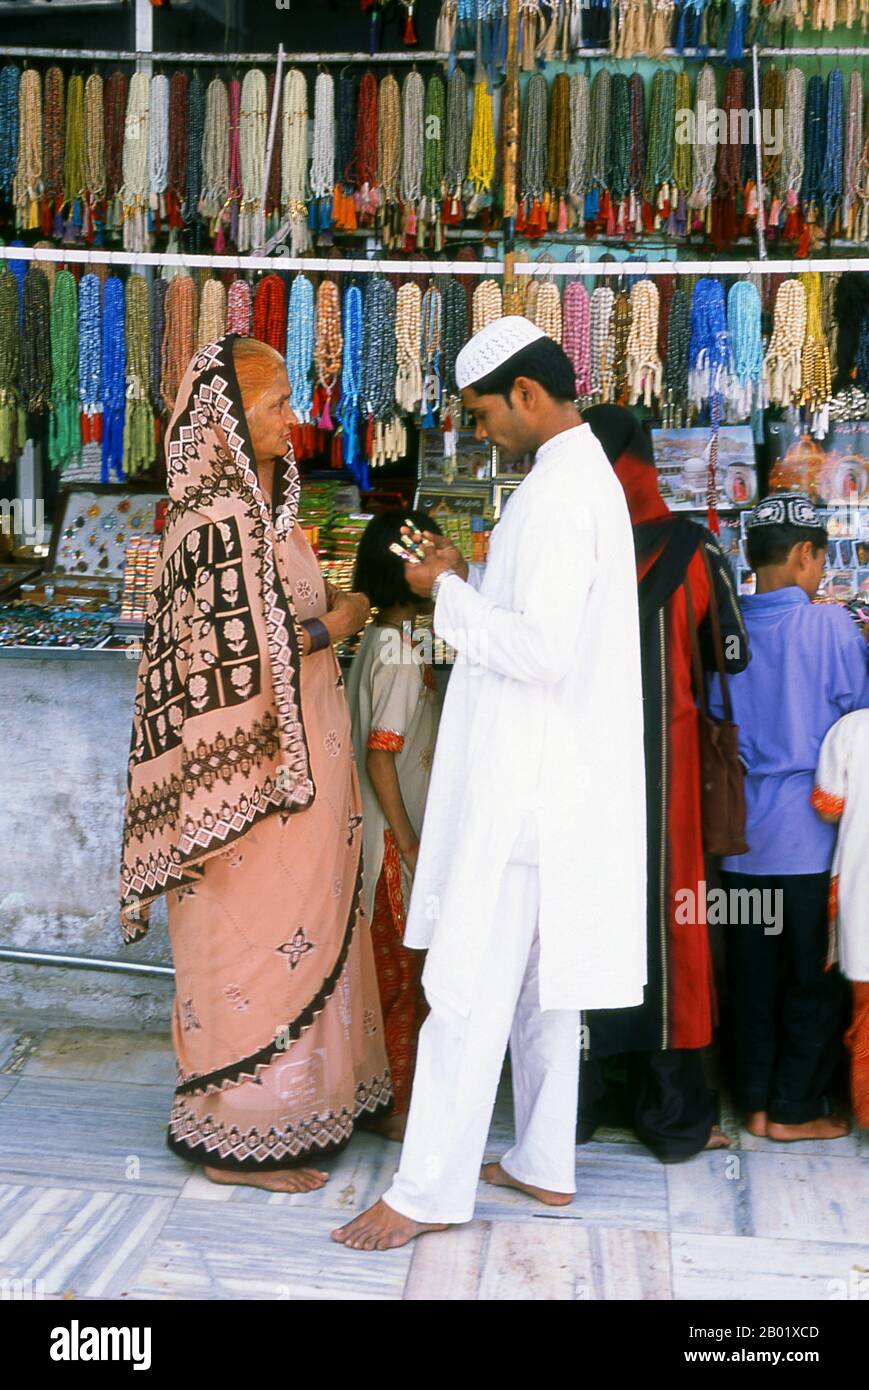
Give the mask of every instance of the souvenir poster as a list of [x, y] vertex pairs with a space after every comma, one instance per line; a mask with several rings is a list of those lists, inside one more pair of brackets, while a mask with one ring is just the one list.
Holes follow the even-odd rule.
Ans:
[[[672, 511], [706, 509], [710, 435], [709, 427], [681, 429], [656, 429], [652, 431], [659, 492]], [[718, 511], [732, 511], [752, 507], [758, 499], [758, 489], [754, 442], [750, 426], [721, 426], [718, 441]]]
[[850, 421], [833, 424], [824, 440], [820, 442], [785, 420], [769, 423], [767, 430], [770, 466], [769, 492], [802, 491], [809, 495], [817, 506], [869, 505], [869, 421]]
[[[869, 504], [857, 506], [821, 507], [819, 511], [828, 532], [827, 552], [824, 571], [819, 589], [819, 596], [846, 600], [858, 597], [869, 598]], [[742, 553], [747, 567], [747, 556], [745, 546], [745, 526], [748, 518], [745, 514], [740, 517]], [[741, 592], [754, 592], [750, 590], [741, 589]]]
[[444, 484], [486, 482], [491, 478], [493, 449], [487, 441], [478, 441], [472, 431], [460, 431], [456, 433], [433, 431], [420, 431], [420, 477], [424, 480], [440, 481]]

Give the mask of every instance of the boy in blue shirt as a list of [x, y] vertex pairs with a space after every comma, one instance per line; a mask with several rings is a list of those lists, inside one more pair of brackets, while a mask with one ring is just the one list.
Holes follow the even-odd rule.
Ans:
[[[846, 991], [838, 970], [826, 971], [828, 887], [836, 830], [817, 816], [810, 801], [821, 742], [832, 725], [847, 712], [869, 706], [866, 644], [857, 626], [839, 606], [812, 605], [824, 567], [827, 533], [821, 518], [807, 496], [793, 493], [771, 495], [755, 507], [746, 529], [748, 559], [757, 576], [757, 593], [740, 601], [753, 659], [745, 671], [730, 678], [729, 685], [741, 753], [746, 763], [747, 854], [722, 859], [722, 881], [732, 905], [735, 890], [755, 890], [753, 902], [777, 903], [774, 926], [765, 910], [728, 923], [726, 944], [733, 1031], [734, 1093], [751, 1132], [781, 1141], [839, 1138], [848, 1131], [847, 1122], [833, 1116], [830, 1092], [845, 1024]], [[710, 696], [710, 710], [720, 717], [723, 707], [716, 677]]]

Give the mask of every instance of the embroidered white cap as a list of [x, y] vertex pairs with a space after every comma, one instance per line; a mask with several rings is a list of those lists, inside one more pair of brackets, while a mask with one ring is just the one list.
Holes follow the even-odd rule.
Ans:
[[546, 336], [537, 326], [523, 316], [511, 315], [496, 319], [475, 334], [461, 350], [456, 358], [455, 373], [457, 386], [460, 391], [484, 378], [530, 344]]

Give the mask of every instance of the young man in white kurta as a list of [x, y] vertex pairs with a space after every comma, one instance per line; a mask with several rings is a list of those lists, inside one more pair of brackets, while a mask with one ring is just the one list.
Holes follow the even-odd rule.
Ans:
[[[422, 1029], [410, 1115], [398, 1174], [379, 1205], [427, 1226], [471, 1220], [479, 1173], [507, 1041], [511, 1052], [517, 1142], [500, 1164], [510, 1178], [568, 1199], [573, 1190], [580, 1010], [639, 1005], [645, 982], [645, 822], [642, 697], [634, 546], [624, 493], [598, 441], [569, 404], [553, 413], [572, 425], [545, 439], [494, 533], [485, 570], [445, 574], [438, 584], [433, 627], [458, 652], [443, 710], [404, 944], [429, 950], [423, 981], [432, 1012]], [[360, 1218], [335, 1236], [356, 1248], [384, 1248], [404, 1241], [371, 1237]], [[525, 320], [503, 319], [501, 325], [519, 324], [520, 347], [542, 336]]]

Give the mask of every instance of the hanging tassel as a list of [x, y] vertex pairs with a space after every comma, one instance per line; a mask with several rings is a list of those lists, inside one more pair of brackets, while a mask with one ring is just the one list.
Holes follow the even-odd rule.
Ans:
[[557, 232], [561, 234], [565, 233], [567, 229], [567, 212], [564, 198], [562, 196], [559, 200], [557, 223]]
[[411, 3], [407, 5], [407, 15], [403, 38], [403, 43], [409, 46], [417, 44], [418, 40], [413, 21], [413, 0], [411, 0]]

